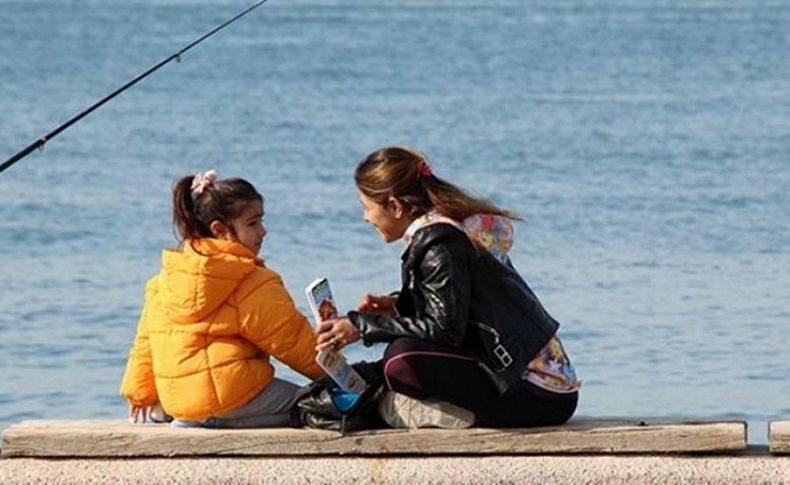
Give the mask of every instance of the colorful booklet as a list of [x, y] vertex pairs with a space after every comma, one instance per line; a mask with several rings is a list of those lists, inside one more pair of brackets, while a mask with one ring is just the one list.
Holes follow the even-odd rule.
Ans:
[[[325, 348], [317, 354], [316, 361], [324, 370], [343, 390], [361, 393], [366, 389], [367, 384], [361, 376], [348, 363], [344, 355], [338, 350], [330, 348]], [[305, 293], [317, 324], [324, 320], [338, 317], [338, 312], [334, 301], [329, 283], [326, 278], [318, 278], [305, 288]]]

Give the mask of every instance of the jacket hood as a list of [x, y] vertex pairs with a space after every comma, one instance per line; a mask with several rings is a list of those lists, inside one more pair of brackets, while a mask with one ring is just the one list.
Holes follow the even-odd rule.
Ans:
[[[442, 237], [446, 237], [458, 231], [462, 231], [476, 244], [485, 249], [505, 266], [510, 264], [509, 252], [514, 242], [514, 227], [510, 219], [504, 216], [488, 214], [477, 214], [467, 218], [460, 223], [441, 217], [426, 220], [410, 238], [407, 250], [402, 257], [414, 257], [421, 256], [426, 244]], [[413, 248], [410, 252], [408, 248]]]
[[488, 214], [477, 214], [469, 217], [463, 221], [463, 227], [468, 236], [486, 249], [501, 262], [506, 263], [509, 259], [509, 252], [513, 245], [514, 239], [514, 227], [510, 219], [503, 216]]
[[247, 247], [234, 242], [207, 238], [208, 239], [185, 240], [181, 250], [164, 250], [162, 256], [162, 269], [158, 278], [158, 291], [166, 311], [175, 321], [189, 323], [200, 321], [217, 309], [234, 291], [240, 282], [257, 267], [264, 264]]

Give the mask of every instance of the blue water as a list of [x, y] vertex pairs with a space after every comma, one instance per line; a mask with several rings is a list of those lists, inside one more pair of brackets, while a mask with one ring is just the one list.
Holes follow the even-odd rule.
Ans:
[[[306, 311], [302, 288], [317, 276], [329, 276], [341, 307], [352, 308], [364, 290], [385, 292], [399, 287], [399, 244], [385, 245], [363, 220], [350, 176], [358, 158], [384, 144], [410, 144], [430, 154], [437, 174], [524, 214], [513, 252], [514, 262], [562, 325], [561, 336], [583, 382], [579, 415], [731, 418], [748, 420], [752, 442], [764, 443], [766, 420], [790, 416], [790, 360], [786, 346], [790, 312], [790, 4], [774, 0], [526, 2], [522, 0], [272, 1], [170, 64], [0, 175], [0, 429], [28, 418], [124, 418], [126, 405], [116, 394], [138, 315], [145, 280], [157, 271], [160, 249], [175, 244], [170, 225], [169, 184], [185, 173], [209, 168], [250, 179], [266, 197], [268, 235], [262, 255], [284, 278], [296, 301]], [[244, 1], [150, 0], [0, 0], [0, 160], [4, 160], [83, 108], [252, 3]], [[374, 359], [382, 348], [350, 347], [351, 359]]]

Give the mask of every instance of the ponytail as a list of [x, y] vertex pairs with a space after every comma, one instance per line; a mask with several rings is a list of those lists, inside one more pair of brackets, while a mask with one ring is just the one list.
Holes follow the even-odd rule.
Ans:
[[191, 175], [180, 178], [173, 187], [173, 226], [180, 241], [187, 239], [195, 239], [205, 237], [212, 237], [210, 226], [210, 220], [207, 225], [200, 219], [196, 213], [195, 200], [193, 199], [191, 187], [195, 176]]
[[514, 212], [500, 208], [487, 199], [475, 197], [459, 187], [436, 176], [424, 154], [411, 148], [394, 146], [382, 148], [370, 154], [358, 164], [355, 174], [355, 182], [358, 190], [383, 206], [391, 196], [403, 202], [413, 216], [420, 216], [434, 209], [444, 216], [460, 222], [473, 215], [480, 214], [497, 215], [520, 220], [519, 215]]

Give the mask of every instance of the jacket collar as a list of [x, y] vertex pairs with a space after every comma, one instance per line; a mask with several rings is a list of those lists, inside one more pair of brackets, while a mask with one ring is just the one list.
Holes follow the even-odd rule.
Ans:
[[456, 221], [448, 217], [444, 216], [435, 210], [432, 210], [427, 213], [415, 219], [407, 228], [402, 238], [405, 246], [404, 252], [408, 249], [412, 242], [416, 233], [421, 229], [431, 225], [442, 223], [451, 225], [461, 230], [463, 230], [462, 226]]
[[401, 257], [405, 264], [410, 266], [417, 260], [421, 258], [431, 245], [442, 239], [461, 236], [468, 240], [464, 231], [456, 224], [452, 224], [440, 222], [436, 222], [420, 228], [415, 232], [409, 245], [404, 251]]

